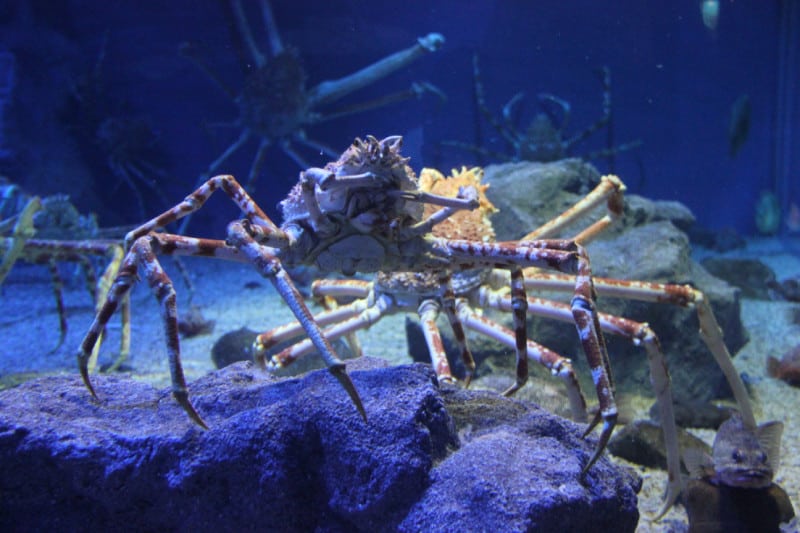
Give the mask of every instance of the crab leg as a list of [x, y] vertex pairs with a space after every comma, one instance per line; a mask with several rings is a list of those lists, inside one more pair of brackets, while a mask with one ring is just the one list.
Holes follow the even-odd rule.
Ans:
[[[269, 279], [304, 329], [310, 340], [325, 362], [329, 370], [340, 383], [347, 392], [362, 418], [366, 421], [366, 414], [362, 402], [352, 381], [346, 372], [345, 364], [336, 356], [335, 351], [306, 305], [302, 296], [281, 264], [280, 260], [274, 254], [274, 249], [260, 244], [254, 237], [254, 233], [250, 231], [251, 225], [246, 221], [231, 223], [228, 228], [228, 237], [227, 242], [247, 258], [265, 278]], [[261, 227], [262, 233], [255, 234], [263, 237], [265, 228]]]
[[395, 53], [364, 68], [348, 76], [335, 80], [324, 81], [310, 90], [308, 95], [309, 107], [312, 108], [338, 100], [351, 93], [361, 88], [371, 84], [408, 65], [426, 53], [437, 51], [444, 42], [444, 37], [437, 33], [432, 33], [419, 38], [417, 43], [410, 47]]
[[35, 213], [41, 209], [41, 200], [37, 197], [33, 197], [27, 203], [18, 216], [13, 228], [11, 236], [7, 239], [3, 239], [6, 251], [0, 262], [0, 285], [2, 284], [17, 259], [22, 253], [26, 241], [34, 236], [35, 230], [33, 223], [33, 217]]
[[[253, 355], [256, 363], [265, 368], [267, 364], [265, 358], [266, 352], [278, 344], [301, 336], [306, 333], [303, 325], [298, 322], [292, 322], [258, 335], [253, 345]], [[342, 306], [313, 316], [314, 320], [319, 326], [323, 327], [350, 319], [365, 310], [367, 306], [366, 301], [358, 300], [348, 305]], [[276, 366], [285, 366], [294, 361], [296, 357], [281, 363]], [[325, 336], [330, 340], [334, 340], [326, 330]], [[273, 358], [273, 365], [277, 363]]]
[[[577, 421], [586, 421], [586, 403], [570, 360], [529, 339], [526, 344], [526, 351], [527, 357], [535, 361], [549, 370], [561, 379], [565, 384], [573, 417]], [[496, 340], [508, 346], [514, 347], [517, 341], [515, 332], [498, 323], [476, 313], [465, 299], [460, 299], [458, 303], [458, 316], [466, 327]], [[528, 380], [527, 365], [521, 367], [518, 363], [516, 383], [503, 393], [511, 396], [523, 384]], [[511, 311], [510, 304], [508, 308], [502, 310]], [[525, 374], [520, 374], [521, 369]]]
[[588, 194], [568, 209], [547, 223], [541, 226], [521, 239], [525, 241], [550, 238], [557, 234], [588, 212], [605, 202], [607, 206], [607, 214], [572, 239], [583, 245], [586, 244], [622, 216], [624, 207], [624, 194], [626, 187], [618, 177], [613, 175], [605, 175], [601, 177], [601, 182]]
[[[680, 457], [677, 428], [675, 423], [669, 373], [661, 346], [657, 336], [647, 323], [642, 323], [605, 313], [598, 313], [601, 331], [628, 338], [633, 344], [644, 346], [649, 359], [651, 381], [657, 400], [665, 443], [668, 479], [664, 505], [658, 516], [659, 518], [673, 505], [681, 490]], [[530, 297], [528, 310], [533, 315], [565, 322], [573, 322], [573, 317], [569, 305], [561, 302]], [[477, 297], [482, 306], [508, 312], [512, 310], [509, 296], [504, 292], [482, 286]]]
[[[441, 311], [441, 303], [434, 299], [425, 299], [420, 304], [417, 311], [420, 321], [423, 333], [430, 356], [432, 365], [439, 380], [452, 383], [454, 380], [450, 366], [448, 361], [440, 331], [436, 323], [436, 321]], [[474, 369], [474, 361], [472, 368], [467, 370], [467, 379], [471, 378], [471, 373]]]
[[273, 246], [287, 245], [290, 237], [272, 222], [234, 177], [229, 175], [220, 175], [208, 179], [199, 187], [178, 204], [131, 231], [125, 236], [125, 248], [129, 249], [135, 240], [180, 219], [185, 217], [201, 208], [211, 195], [218, 190], [225, 192], [244, 214], [247, 219], [264, 228], [262, 244]]
[[[359, 314], [345, 321], [332, 326], [321, 333], [323, 339], [330, 340], [334, 340], [374, 324], [382, 317], [392, 311], [393, 305], [390, 297], [384, 295], [378, 297], [374, 303], [365, 307]], [[312, 352], [315, 348], [320, 351], [310, 334], [308, 338], [291, 346], [272, 356], [267, 364], [267, 368], [280, 368], [291, 364], [301, 357]], [[310, 320], [314, 321], [316, 317], [310, 316]]]
[[[471, 379], [476, 367], [474, 359], [467, 343], [466, 336], [463, 325], [457, 313], [456, 297], [452, 282], [452, 278], [449, 271], [442, 271], [438, 277], [439, 286], [443, 288], [441, 296], [441, 307], [444, 309], [447, 316], [456, 341], [460, 349], [460, 355], [466, 371], [464, 380], [467, 387], [470, 385]], [[444, 357], [445, 364], [447, 364], [446, 355], [444, 354], [443, 345], [439, 338], [439, 344], [435, 345], [430, 342], [428, 344], [432, 359], [435, 357]], [[441, 345], [441, 353], [435, 353]], [[433, 317], [434, 325], [436, 317]], [[422, 313], [420, 317], [422, 320]], [[449, 368], [447, 370], [449, 374]]]
[[[595, 290], [602, 296], [652, 302], [667, 303], [684, 307], [694, 307], [698, 315], [701, 337], [710, 350], [732, 390], [744, 422], [755, 427], [755, 418], [749, 396], [723, 339], [722, 331], [704, 294], [689, 285], [665, 284], [649, 282], [618, 280], [605, 278], [594, 278]], [[535, 278], [526, 278], [526, 286], [530, 289], [555, 290], [569, 290], [575, 279], [567, 275], [537, 273]]]
[[89, 378], [89, 362], [95, 347], [107, 323], [121, 302], [124, 306], [130, 290], [138, 279], [140, 272], [147, 281], [162, 308], [162, 316], [169, 360], [173, 396], [194, 422], [204, 428], [208, 427], [197, 412], [188, 397], [188, 393], [180, 357], [180, 347], [177, 324], [176, 294], [171, 280], [161, 266], [157, 258], [157, 252], [172, 254], [195, 255], [213, 255], [226, 259], [237, 259], [237, 251], [227, 246], [223, 241], [204, 239], [195, 239], [165, 234], [152, 234], [136, 239], [123, 260], [118, 272], [115, 277], [107, 296], [82, 342], [77, 356], [80, 372], [85, 384], [93, 396], [98, 398]]
[[[603, 419], [603, 427], [594, 453], [582, 470], [582, 476], [596, 462], [605, 448], [615, 426], [618, 413], [614, 397], [614, 388], [610, 373], [610, 364], [604, 339], [601, 332], [595, 306], [590, 263], [583, 247], [571, 240], [551, 240], [485, 243], [437, 238], [431, 240], [432, 253], [445, 256], [456, 268], [469, 269], [484, 266], [511, 270], [512, 298], [514, 302], [517, 348], [526, 348], [519, 339], [526, 338], [523, 307], [524, 290], [521, 268], [530, 266], [543, 267], [567, 273], [574, 273], [574, 294], [571, 305], [572, 312], [583, 348], [591, 369], [600, 407], [597, 415], [587, 428], [586, 435]], [[517, 316], [523, 317], [520, 325]]]

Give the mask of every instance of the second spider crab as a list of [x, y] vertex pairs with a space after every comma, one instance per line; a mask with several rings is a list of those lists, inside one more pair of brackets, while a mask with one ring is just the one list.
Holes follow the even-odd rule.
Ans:
[[[507, 153], [460, 141], [444, 141], [444, 145], [455, 147], [497, 161], [537, 161], [546, 162], [559, 160], [574, 155], [575, 148], [595, 133], [605, 128], [610, 128], [612, 121], [611, 76], [609, 67], [600, 67], [597, 72], [602, 83], [603, 92], [602, 113], [596, 120], [576, 133], [568, 134], [571, 112], [571, 104], [560, 97], [547, 93], [537, 94], [537, 101], [542, 110], [533, 117], [527, 126], [519, 128], [520, 109], [524, 94], [520, 92], [514, 95], [503, 107], [499, 118], [490, 111], [485, 98], [478, 57], [476, 53], [473, 57], [473, 79], [476, 104], [481, 114], [508, 147]], [[633, 141], [618, 145], [612, 145], [581, 155], [584, 160], [611, 159], [617, 154], [640, 146], [642, 141]]]
[[[301, 172], [300, 178], [281, 205], [284, 221], [280, 227], [273, 223], [232, 176], [214, 176], [183, 201], [126, 235], [127, 253], [105, 301], [85, 337], [77, 357], [84, 382], [94, 395], [86, 365], [92, 350], [107, 321], [138, 279], [145, 278], [162, 307], [174, 397], [197, 425], [208, 427], [190, 401], [181, 363], [177, 323], [176, 294], [171, 281], [159, 263], [158, 255], [195, 255], [250, 263], [276, 288], [331, 371], [347, 391], [363, 418], [367, 418], [360, 398], [344, 367], [283, 266], [314, 265], [327, 272], [431, 272], [446, 277], [452, 272], [491, 268], [508, 271], [517, 360], [527, 359], [526, 310], [528, 306], [523, 271], [527, 267], [540, 267], [574, 275], [570, 310], [593, 373], [600, 407], [591, 427], [603, 420], [603, 427], [595, 452], [584, 467], [584, 473], [599, 458], [614, 428], [617, 414], [605, 343], [600, 328], [589, 261], [584, 249], [573, 240], [536, 240], [496, 242], [438, 237], [431, 230], [459, 210], [478, 208], [478, 196], [475, 187], [462, 188], [455, 199], [420, 190], [417, 177], [400, 152], [401, 137], [357, 139], [334, 163]], [[242, 211], [244, 218], [228, 224], [226, 240], [203, 239], [156, 232], [161, 228], [201, 208], [216, 189], [225, 192]], [[425, 214], [425, 205], [439, 206], [430, 214]]]

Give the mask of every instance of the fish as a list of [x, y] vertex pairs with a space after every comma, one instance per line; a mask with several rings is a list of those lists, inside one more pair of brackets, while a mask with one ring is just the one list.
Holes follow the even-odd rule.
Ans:
[[711, 455], [694, 449], [684, 451], [684, 462], [691, 477], [697, 479], [705, 479], [716, 485], [743, 488], [765, 488], [771, 485], [780, 461], [780, 441], [783, 430], [783, 423], [779, 421], [766, 422], [753, 429], [747, 426], [739, 413], [735, 412], [721, 425], [714, 440]]
[[786, 352], [780, 360], [771, 356], [767, 358], [767, 372], [769, 376], [782, 380], [793, 386], [800, 387], [800, 344]]
[[741, 94], [731, 106], [728, 133], [730, 156], [734, 157], [738, 154], [748, 137], [751, 123], [751, 106], [750, 99], [748, 94]]
[[698, 450], [688, 449], [684, 452], [684, 462], [690, 476], [680, 497], [688, 516], [688, 533], [782, 533], [795, 515], [793, 505], [785, 490], [773, 481], [780, 459], [780, 441], [784, 425], [778, 421], [767, 422], [754, 428], [745, 424], [739, 413], [734, 413], [718, 430], [710, 455]]

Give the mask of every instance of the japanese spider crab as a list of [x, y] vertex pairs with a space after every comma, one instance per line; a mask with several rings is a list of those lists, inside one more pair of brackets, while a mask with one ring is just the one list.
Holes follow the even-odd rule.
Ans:
[[[536, 96], [543, 111], [536, 114], [525, 129], [518, 129], [519, 107], [524, 95], [522, 92], [517, 93], [503, 106], [499, 120], [489, 109], [485, 99], [477, 53], [473, 58], [474, 89], [476, 101], [479, 111], [510, 148], [509, 153], [489, 149], [484, 147], [458, 141], [446, 141], [442, 144], [471, 152], [481, 156], [504, 162], [524, 160], [546, 162], [559, 160], [572, 156], [573, 148], [602, 128], [610, 126], [612, 118], [611, 89], [611, 78], [610, 71], [606, 66], [598, 69], [603, 89], [603, 103], [601, 116], [591, 124], [571, 136], [566, 135], [571, 116], [571, 105], [565, 100], [549, 93], [542, 93]], [[612, 146], [585, 154], [582, 158], [588, 160], [614, 157], [617, 153], [641, 146], [641, 141], [634, 141], [617, 146]]]
[[[85, 384], [95, 398], [86, 363], [107, 321], [139, 277], [145, 278], [162, 307], [173, 395], [195, 424], [208, 427], [190, 401], [180, 359], [175, 288], [158, 261], [158, 254], [203, 256], [250, 263], [274, 285], [333, 374], [345, 388], [362, 417], [367, 418], [360, 398], [342, 363], [283, 266], [314, 265], [327, 272], [431, 272], [446, 280], [452, 272], [491, 269], [508, 270], [517, 361], [527, 359], [526, 298], [523, 268], [535, 266], [574, 274], [571, 312], [592, 370], [601, 409], [589, 427], [604, 423], [594, 454], [583, 468], [585, 473], [601, 455], [614, 428], [617, 414], [605, 345], [594, 301], [595, 297], [589, 261], [584, 249], [573, 240], [532, 240], [496, 242], [438, 237], [430, 231], [457, 211], [478, 208], [479, 202], [475, 187], [461, 188], [457, 197], [446, 197], [420, 190], [416, 176], [400, 153], [401, 137], [388, 137], [381, 141], [369, 136], [366, 140], [356, 139], [337, 161], [301, 172], [298, 182], [281, 205], [285, 222], [278, 228], [232, 176], [216, 176], [208, 180], [184, 200], [126, 235], [126, 254], [105, 301], [89, 329], [78, 352], [79, 369]], [[217, 189], [226, 193], [241, 210], [245, 218], [228, 224], [226, 240], [203, 239], [156, 232], [161, 228], [199, 209]], [[438, 206], [431, 214], [425, 214], [425, 205]]]
[[[15, 263], [20, 260], [32, 264], [46, 265], [49, 271], [59, 319], [59, 339], [51, 353], [59, 349], [65, 341], [68, 326], [63, 296], [63, 280], [57, 264], [64, 262], [77, 263], [82, 269], [88, 292], [99, 309], [124, 256], [124, 251], [120, 240], [94, 238], [97, 229], [92, 218], [80, 215], [65, 195], [56, 195], [42, 199], [22, 193], [16, 185], [7, 184], [8, 199], [14, 198], [14, 203], [21, 206], [18, 213], [0, 222], [0, 285], [2, 285]], [[122, 303], [121, 322], [120, 353], [110, 370], [118, 368], [129, 354], [130, 338], [130, 316], [129, 303], [126, 298]], [[99, 279], [96, 274], [92, 257], [103, 258], [107, 263]], [[88, 367], [93, 368], [96, 362], [99, 346], [99, 342], [92, 354]], [[85, 238], [64, 239], [65, 235]]]
[[[328, 309], [314, 316], [329, 341], [345, 337], [355, 357], [362, 354], [355, 332], [369, 327], [385, 316], [400, 312], [417, 313], [433, 365], [440, 381], [454, 382], [436, 320], [442, 310], [446, 311], [466, 370], [465, 385], [469, 384], [475, 364], [464, 333], [465, 328], [494, 339], [510, 348], [516, 348], [516, 332], [483, 315], [479, 308], [514, 312], [508, 269], [484, 269], [454, 272], [451, 278], [447, 272], [380, 272], [370, 281], [354, 279], [314, 281], [311, 292]], [[617, 297], [696, 307], [701, 327], [701, 335], [728, 379], [744, 417], [756, 425], [748, 397], [721, 336], [721, 331], [703, 293], [690, 286], [593, 278], [594, 286], [599, 296]], [[598, 312], [599, 326], [603, 333], [620, 336], [645, 349], [650, 361], [651, 380], [656, 395], [667, 454], [668, 483], [664, 505], [657, 518], [665, 514], [681, 491], [680, 456], [668, 370], [658, 337], [648, 324], [605, 313]], [[447, 179], [435, 170], [423, 169], [420, 176], [420, 189], [450, 196], [461, 186], [473, 186], [479, 193], [480, 209], [457, 213], [433, 228], [433, 234], [439, 237], [493, 242], [495, 234], [489, 217], [496, 209], [484, 193], [488, 186], [481, 184], [482, 169], [463, 169]], [[596, 188], [565, 212], [524, 237], [522, 242], [556, 235], [601, 204], [606, 203], [607, 214], [576, 235], [572, 240], [586, 245], [622, 215], [625, 186], [618, 177], [602, 176]], [[503, 394], [512, 396], [528, 379], [528, 359], [540, 364], [564, 382], [573, 419], [582, 422], [587, 419], [586, 404], [570, 360], [531, 340], [527, 340], [527, 359], [517, 349], [516, 380]], [[256, 339], [253, 352], [258, 362], [271, 368], [285, 367], [314, 350], [312, 343], [306, 338], [266, 357], [274, 345], [299, 338], [303, 332], [298, 323], [291, 323], [261, 334]], [[575, 276], [548, 273], [529, 267], [524, 270], [524, 289], [534, 291], [571, 291], [575, 284]], [[574, 321], [571, 305], [530, 295], [527, 299], [527, 310], [530, 314], [560, 321]]]
[[[246, 65], [255, 65], [255, 69], [246, 73], [241, 94], [229, 87], [201, 60], [187, 43], [181, 51], [191, 58], [214, 81], [222, 88], [239, 109], [239, 116], [232, 125], [242, 132], [208, 167], [197, 182], [198, 186], [216, 171], [227, 159], [253, 139], [259, 142], [245, 185], [250, 188], [260, 173], [270, 147], [275, 144], [302, 169], [311, 167], [293, 145], [299, 145], [335, 159], [339, 154], [327, 146], [306, 136], [305, 127], [390, 104], [413, 97], [419, 98], [429, 92], [445, 97], [438, 89], [426, 82], [415, 82], [408, 89], [340, 110], [324, 111], [320, 109], [405, 67], [426, 53], [437, 51], [444, 42], [444, 37], [437, 33], [431, 33], [418, 39], [411, 47], [397, 52], [340, 79], [324, 81], [311, 88], [306, 88], [307, 75], [301, 63], [298, 51], [283, 44], [268, 1], [260, 0], [260, 7], [269, 45], [267, 52], [259, 49], [241, 2], [233, 0], [231, 4], [232, 13], [239, 36], [251, 58]], [[184, 233], [189, 219], [185, 219], [178, 233]]]

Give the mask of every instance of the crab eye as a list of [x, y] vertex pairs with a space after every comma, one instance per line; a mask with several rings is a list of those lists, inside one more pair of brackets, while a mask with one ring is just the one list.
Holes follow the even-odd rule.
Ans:
[[744, 460], [744, 454], [739, 450], [737, 449], [732, 452], [732, 459], [736, 462], [741, 464]]

